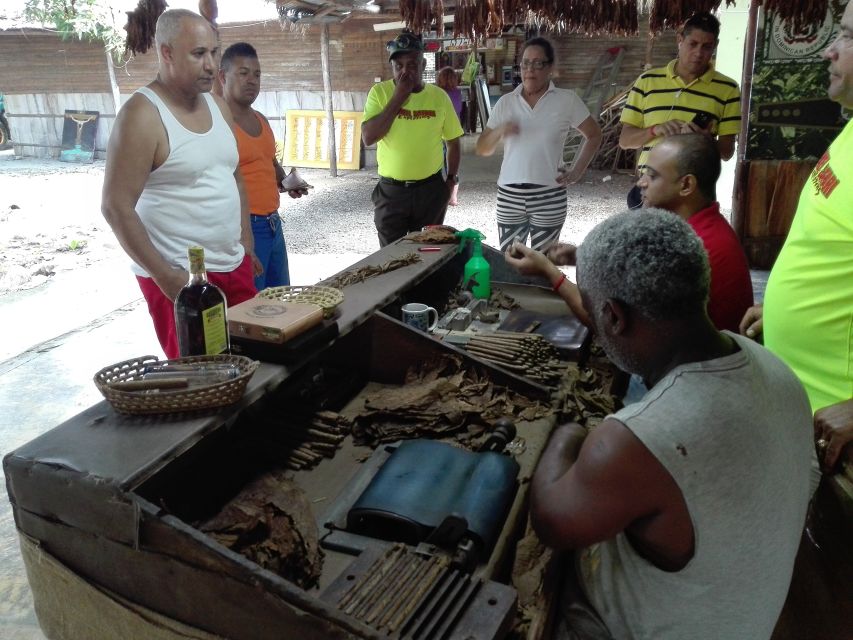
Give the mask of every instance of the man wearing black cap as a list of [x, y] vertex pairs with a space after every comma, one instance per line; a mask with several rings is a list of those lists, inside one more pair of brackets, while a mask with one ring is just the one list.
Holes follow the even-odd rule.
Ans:
[[[375, 222], [381, 247], [393, 242], [409, 233], [429, 224], [442, 224], [453, 187], [458, 181], [460, 154], [459, 137], [464, 133], [447, 93], [437, 86], [423, 83], [422, 74], [425, 66], [422, 41], [417, 35], [405, 32], [387, 44], [393, 79], [376, 84], [370, 89], [364, 109], [362, 137], [366, 146], [376, 143], [380, 178], [372, 194], [375, 211]], [[447, 147], [447, 175], [443, 174], [445, 142]]]

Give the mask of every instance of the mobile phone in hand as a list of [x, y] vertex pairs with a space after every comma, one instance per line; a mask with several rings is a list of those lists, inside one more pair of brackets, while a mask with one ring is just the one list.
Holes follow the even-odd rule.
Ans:
[[702, 129], [707, 129], [710, 124], [717, 119], [711, 114], [707, 112], [703, 111], [698, 111], [695, 115], [692, 122]]

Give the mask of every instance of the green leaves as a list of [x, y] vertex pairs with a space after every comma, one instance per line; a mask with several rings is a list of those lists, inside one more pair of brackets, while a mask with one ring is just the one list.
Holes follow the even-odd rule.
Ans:
[[81, 40], [102, 42], [118, 64], [124, 61], [125, 39], [122, 30], [117, 26], [116, 17], [117, 10], [109, 0], [27, 0], [25, 8], [25, 16], [31, 20], [54, 26], [63, 39], [77, 38]]

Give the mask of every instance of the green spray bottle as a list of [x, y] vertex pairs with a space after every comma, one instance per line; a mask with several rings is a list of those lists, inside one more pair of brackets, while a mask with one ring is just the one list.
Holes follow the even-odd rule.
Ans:
[[470, 289], [475, 298], [488, 300], [491, 292], [490, 281], [490, 265], [482, 254], [482, 240], [486, 237], [476, 229], [469, 229], [454, 233], [460, 240], [459, 250], [460, 254], [465, 248], [466, 244], [470, 242], [472, 247], [472, 256], [466, 263], [464, 267], [462, 286]]

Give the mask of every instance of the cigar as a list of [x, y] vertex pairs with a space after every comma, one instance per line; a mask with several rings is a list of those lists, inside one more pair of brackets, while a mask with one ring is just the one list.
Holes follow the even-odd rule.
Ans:
[[241, 373], [240, 368], [234, 364], [226, 363], [182, 364], [157, 364], [147, 365], [142, 369], [143, 378], [146, 379], [163, 376], [171, 377], [175, 374], [188, 377], [202, 377], [219, 380], [225, 380], [239, 377]]
[[181, 378], [187, 380], [195, 385], [202, 385], [219, 383], [234, 379], [240, 375], [238, 369], [235, 376], [234, 372], [223, 370], [174, 370], [165, 369], [158, 371], [144, 372], [140, 379], [147, 381], [161, 380], [162, 379], [169, 380], [177, 378]]
[[174, 389], [185, 388], [189, 386], [189, 380], [185, 377], [170, 376], [172, 377], [161, 377], [154, 379], [129, 380], [112, 383], [109, 386], [116, 390], [127, 391], [138, 391], [160, 389]]

